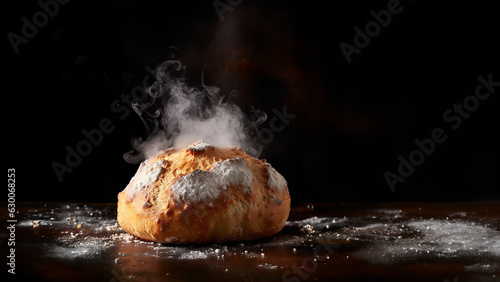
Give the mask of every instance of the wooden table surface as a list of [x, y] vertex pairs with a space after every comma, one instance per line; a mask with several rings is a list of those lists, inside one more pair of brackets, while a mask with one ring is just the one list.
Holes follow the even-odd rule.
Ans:
[[[286, 227], [276, 236], [263, 240], [230, 244], [191, 245], [179, 246], [147, 242], [136, 239], [121, 229], [116, 222], [116, 204], [52, 203], [16, 203], [15, 219], [2, 212], [1, 221], [16, 228], [2, 228], [0, 235], [0, 248], [4, 262], [1, 281], [101, 281], [350, 281], [454, 281], [500, 281], [500, 202], [475, 202], [471, 203], [350, 203], [306, 204], [293, 207]], [[9, 241], [13, 229], [15, 233], [15, 274], [8, 273], [10, 248]]]

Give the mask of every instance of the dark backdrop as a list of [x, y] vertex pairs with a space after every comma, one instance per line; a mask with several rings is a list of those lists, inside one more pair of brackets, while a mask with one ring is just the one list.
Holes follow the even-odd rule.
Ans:
[[[126, 102], [145, 83], [152, 83], [148, 71], [170, 57], [180, 59], [187, 67], [190, 83], [197, 84], [203, 71], [205, 84], [218, 86], [226, 96], [232, 89], [240, 92], [236, 101], [246, 113], [253, 108], [265, 111], [269, 119], [259, 127], [264, 134], [258, 141], [266, 145], [260, 157], [268, 160], [287, 180], [294, 203], [310, 201], [444, 201], [500, 200], [498, 138], [499, 86], [486, 86], [480, 89], [483, 101], [474, 97], [479, 77], [500, 83], [500, 48], [499, 9], [492, 4], [473, 1], [379, 1], [352, 1], [328, 2], [242, 0], [238, 1], [71, 1], [67, 2], [43, 1], [11, 1], [3, 4], [3, 96], [6, 167], [16, 169], [16, 201], [68, 201], [115, 202], [117, 194], [126, 186], [139, 165], [126, 164], [121, 155], [131, 149], [130, 140], [146, 134], [141, 121]], [[68, 149], [75, 150], [86, 137], [83, 131], [95, 137], [94, 143], [87, 156], [71, 159], [73, 168], [67, 162]], [[447, 139], [433, 146], [427, 141], [440, 128]], [[72, 169], [58, 177], [53, 168], [55, 162]], [[403, 179], [397, 167], [411, 156], [417, 165], [402, 167]], [[427, 144], [428, 156], [419, 153], [415, 138]], [[392, 191], [385, 176], [390, 172], [394, 186]], [[460, 114], [457, 107], [464, 104], [464, 98], [467, 103]], [[48, 3], [45, 13], [39, 3]], [[370, 36], [358, 32], [367, 28]], [[341, 47], [352, 53], [346, 57]], [[95, 130], [100, 128], [102, 137]]]

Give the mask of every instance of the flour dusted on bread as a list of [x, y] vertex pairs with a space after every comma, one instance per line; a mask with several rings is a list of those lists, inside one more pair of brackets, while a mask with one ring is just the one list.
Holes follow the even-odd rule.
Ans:
[[143, 162], [126, 188], [118, 196], [118, 222], [123, 229], [135, 236], [150, 241], [173, 243], [194, 243], [225, 242], [251, 240], [270, 236], [280, 231], [284, 226], [290, 210], [290, 200], [286, 180], [270, 164], [252, 157], [239, 148], [235, 147], [221, 148], [199, 141], [182, 150], [171, 148]]
[[159, 177], [162, 170], [163, 161], [158, 161], [154, 163], [150, 160], [145, 161], [141, 163], [139, 168], [135, 176], [131, 180], [129, 184], [126, 189], [128, 190], [128, 197], [130, 201], [137, 193], [146, 188], [158, 180], [158, 176]]
[[287, 183], [283, 176], [276, 171], [269, 163], [266, 163], [267, 171], [269, 175], [269, 178], [268, 183], [272, 188], [276, 189], [281, 192], [282, 191], [286, 189], [287, 189]]
[[198, 141], [189, 146], [188, 150], [198, 152], [198, 151], [202, 151], [206, 150], [210, 148], [213, 148], [213, 146], [203, 141]]
[[223, 190], [227, 190], [227, 186], [234, 185], [241, 187], [242, 191], [247, 193], [252, 190], [251, 185], [253, 178], [252, 173], [246, 164], [243, 158], [229, 159], [223, 161], [219, 161], [214, 164], [210, 170], [196, 170], [181, 178], [171, 186], [172, 193], [175, 200], [179, 200], [188, 203], [194, 203], [204, 201], [212, 201], [218, 198]]

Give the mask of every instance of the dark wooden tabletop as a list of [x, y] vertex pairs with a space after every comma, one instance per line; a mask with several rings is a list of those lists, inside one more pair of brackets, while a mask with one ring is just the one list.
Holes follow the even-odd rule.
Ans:
[[[279, 234], [264, 240], [228, 244], [190, 245], [175, 246], [138, 240], [121, 229], [116, 220], [116, 204], [50, 203], [17, 203], [15, 217], [9, 217], [7, 213], [2, 213], [1, 221], [7, 225], [0, 233], [2, 255], [4, 259], [2, 276], [9, 280], [26, 281], [292, 281], [433, 281], [500, 281], [500, 202], [475, 202], [471, 203], [352, 203], [306, 204], [293, 207], [287, 225]], [[14, 265], [8, 265], [12, 258], [12, 248], [15, 254]], [[13, 266], [15, 274], [8, 273]]]

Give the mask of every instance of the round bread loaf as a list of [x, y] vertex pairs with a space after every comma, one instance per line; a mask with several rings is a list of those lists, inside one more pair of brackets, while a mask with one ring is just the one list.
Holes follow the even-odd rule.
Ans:
[[143, 162], [129, 184], [118, 196], [118, 221], [121, 227], [131, 234], [144, 240], [168, 243], [193, 243], [226, 242], [258, 239], [270, 236], [280, 231], [284, 226], [290, 212], [290, 197], [285, 179], [268, 163], [250, 156], [238, 147], [221, 148], [199, 141], [182, 150], [171, 148]]

